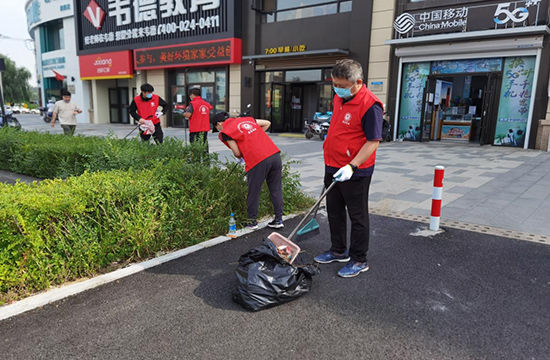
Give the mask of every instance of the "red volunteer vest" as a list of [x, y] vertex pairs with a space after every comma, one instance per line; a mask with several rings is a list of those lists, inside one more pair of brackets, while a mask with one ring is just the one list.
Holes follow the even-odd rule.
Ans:
[[190, 118], [189, 131], [192, 132], [208, 132], [210, 129], [210, 111], [213, 107], [207, 102], [200, 97], [196, 96], [191, 102], [193, 108], [193, 112]]
[[223, 124], [223, 129], [219, 136], [220, 140], [228, 147], [227, 142], [223, 141], [221, 134], [225, 134], [235, 140], [246, 164], [245, 171], [247, 172], [259, 163], [264, 160], [280, 151], [270, 138], [256, 122], [254, 118], [250, 117], [243, 117], [239, 118], [228, 118]]
[[[383, 108], [381, 101], [364, 85], [353, 99], [345, 103], [339, 96], [335, 95], [333, 101], [334, 107], [329, 129], [327, 136], [323, 145], [325, 165], [336, 168], [342, 167], [350, 163], [362, 147], [367, 142], [362, 125], [362, 119], [365, 114], [376, 102]], [[376, 155], [376, 151], [363, 163], [358, 167], [362, 169], [372, 167], [375, 163]]]
[[152, 98], [147, 100], [142, 99], [141, 95], [135, 96], [134, 100], [137, 106], [137, 112], [140, 117], [147, 120], [151, 120], [155, 124], [159, 124], [160, 120], [155, 114], [159, 106], [159, 96], [154, 94], [153, 94]]

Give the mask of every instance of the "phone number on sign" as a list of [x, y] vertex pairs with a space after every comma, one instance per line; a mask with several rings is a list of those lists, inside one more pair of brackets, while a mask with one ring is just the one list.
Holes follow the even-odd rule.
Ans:
[[197, 28], [202, 29], [206, 28], [219, 27], [220, 25], [219, 19], [219, 15], [197, 19], [196, 21], [195, 19], [190, 20], [180, 21], [179, 24], [175, 23], [162, 24], [158, 25], [157, 34], [167, 34], [174, 33], [179, 30], [181, 32], [193, 31], [197, 29]]

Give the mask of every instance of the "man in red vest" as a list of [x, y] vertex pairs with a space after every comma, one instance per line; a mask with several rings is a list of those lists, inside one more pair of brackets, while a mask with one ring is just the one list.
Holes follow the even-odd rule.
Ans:
[[[354, 277], [369, 269], [367, 262], [367, 255], [369, 240], [368, 194], [376, 156], [376, 151], [382, 138], [383, 118], [383, 104], [363, 83], [363, 71], [361, 65], [353, 60], [342, 60], [337, 62], [332, 71], [332, 77], [335, 95], [333, 103], [333, 113], [328, 133], [324, 143], [325, 177], [324, 181], [327, 188], [335, 180], [337, 184], [327, 196], [327, 208], [332, 245], [329, 251], [315, 257], [317, 263], [348, 262], [337, 274], [342, 277]], [[347, 248], [346, 229], [347, 220], [346, 209], [351, 221], [351, 231], [349, 253]]]
[[[163, 132], [160, 123], [160, 117], [166, 113], [168, 109], [168, 105], [162, 98], [155, 94], [153, 94], [154, 90], [153, 86], [147, 83], [146, 83], [141, 86], [141, 94], [135, 97], [128, 109], [129, 114], [141, 125], [145, 123], [146, 120], [150, 120], [154, 125], [155, 130], [153, 134], [153, 138], [158, 145], [163, 142]], [[151, 134], [146, 134], [140, 130], [140, 136], [142, 140], [148, 142], [151, 137]], [[160, 105], [162, 108], [162, 112], [157, 110]]]
[[191, 101], [184, 114], [185, 117], [189, 119], [190, 143], [201, 142], [206, 145], [206, 152], [208, 152], [208, 146], [207, 135], [210, 130], [210, 112], [213, 108], [211, 104], [210, 104], [201, 97], [201, 90], [197, 88], [193, 88], [190, 92], [190, 97]]
[[219, 112], [214, 118], [216, 129], [220, 131], [219, 138], [233, 153], [236, 158], [244, 159], [248, 185], [247, 208], [249, 222], [247, 229], [258, 229], [257, 216], [262, 185], [266, 180], [276, 217], [267, 226], [274, 228], [280, 228], [284, 227], [282, 220], [283, 212], [282, 179], [282, 163], [279, 149], [265, 132], [270, 126], [270, 121], [248, 117], [230, 118], [226, 112]]

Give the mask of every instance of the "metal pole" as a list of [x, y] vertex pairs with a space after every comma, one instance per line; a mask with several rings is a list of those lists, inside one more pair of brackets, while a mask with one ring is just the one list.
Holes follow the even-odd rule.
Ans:
[[3, 126], [7, 125], [5, 108], [4, 105], [4, 95], [3, 86], [2, 75], [3, 71], [0, 71], [0, 102], [2, 117], [2, 126]]

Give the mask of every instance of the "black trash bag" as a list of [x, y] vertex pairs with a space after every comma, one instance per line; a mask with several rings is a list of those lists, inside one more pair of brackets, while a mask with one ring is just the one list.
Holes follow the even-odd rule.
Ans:
[[[239, 285], [233, 295], [233, 300], [248, 310], [253, 311], [261, 310], [294, 300], [310, 291], [312, 284], [312, 276], [318, 273], [318, 267], [311, 265], [298, 265], [290, 264], [279, 256], [276, 246], [268, 239], [264, 239], [262, 245], [256, 247], [241, 256], [239, 260], [239, 265], [235, 272]], [[296, 258], [295, 263], [300, 261]]]

